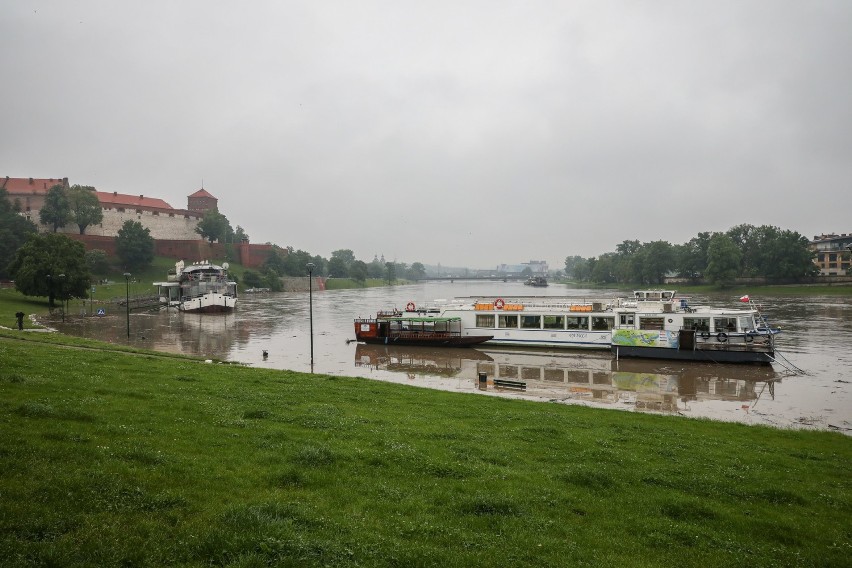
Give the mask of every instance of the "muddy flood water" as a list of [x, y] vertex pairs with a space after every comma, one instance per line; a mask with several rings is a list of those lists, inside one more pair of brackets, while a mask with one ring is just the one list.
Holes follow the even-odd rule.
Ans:
[[[624, 292], [570, 289], [557, 285], [535, 290], [518, 283], [489, 282], [446, 282], [368, 289], [313, 292], [313, 371], [479, 395], [502, 396], [634, 411], [663, 413], [789, 428], [836, 430], [852, 435], [852, 299], [845, 297], [753, 297], [775, 327], [783, 328], [776, 347], [785, 365], [751, 366], [641, 360], [614, 360], [608, 351], [516, 350], [486, 345], [464, 349], [441, 349], [363, 345], [354, 342], [353, 318], [373, 316], [377, 309], [402, 308], [411, 300], [420, 305], [461, 296], [509, 297], [534, 294], [583, 298], [615, 298]], [[83, 306], [72, 306], [65, 321], [43, 322], [65, 333], [163, 351], [232, 361], [258, 367], [311, 372], [309, 293], [242, 294], [235, 313], [224, 315], [185, 314], [169, 310], [130, 313], [131, 338], [127, 338], [124, 307], [107, 306], [105, 316], [82, 316]], [[738, 303], [733, 294], [691, 295], [689, 303], [728, 307]], [[508, 378], [526, 382], [526, 391], [495, 388], [493, 378]], [[479, 382], [479, 373], [487, 373], [487, 385]]]

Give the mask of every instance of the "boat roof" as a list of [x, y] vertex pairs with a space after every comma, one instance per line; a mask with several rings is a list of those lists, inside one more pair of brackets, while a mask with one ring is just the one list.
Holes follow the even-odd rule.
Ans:
[[420, 322], [446, 322], [459, 321], [462, 319], [459, 317], [407, 317], [403, 316], [401, 317], [382, 317], [381, 320], [384, 321], [397, 321]]

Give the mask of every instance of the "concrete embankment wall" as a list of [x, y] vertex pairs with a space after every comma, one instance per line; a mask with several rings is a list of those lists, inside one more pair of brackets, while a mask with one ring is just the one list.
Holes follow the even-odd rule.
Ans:
[[[281, 277], [280, 279], [284, 287], [284, 291], [289, 292], [309, 292], [309, 277]], [[314, 291], [325, 290], [325, 277], [314, 277], [313, 288]]]

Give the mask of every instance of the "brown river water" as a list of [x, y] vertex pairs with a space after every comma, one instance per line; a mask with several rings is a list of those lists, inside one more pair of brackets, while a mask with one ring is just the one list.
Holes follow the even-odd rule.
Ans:
[[[795, 297], [752, 295], [774, 327], [782, 328], [777, 345], [780, 362], [771, 367], [642, 360], [614, 360], [608, 351], [520, 350], [484, 345], [463, 349], [442, 349], [364, 345], [354, 342], [353, 318], [373, 316], [378, 309], [403, 308], [410, 300], [420, 305], [463, 296], [509, 297], [535, 294], [593, 299], [623, 296], [625, 292], [572, 289], [557, 285], [533, 289], [520, 283], [459, 281], [352, 290], [312, 292], [314, 371], [465, 393], [696, 417], [788, 428], [852, 431], [852, 298], [827, 296]], [[311, 372], [310, 293], [242, 294], [235, 313], [202, 315], [165, 310], [130, 313], [131, 337], [128, 341], [124, 308], [116, 306], [107, 307], [105, 316], [80, 316], [90, 308], [71, 305], [65, 321], [43, 322], [65, 333], [163, 351], [231, 361], [257, 367]], [[725, 307], [740, 306], [734, 294], [690, 295], [690, 303]], [[494, 377], [525, 381], [526, 391], [496, 388]], [[480, 383], [479, 373], [486, 373], [488, 383]]]

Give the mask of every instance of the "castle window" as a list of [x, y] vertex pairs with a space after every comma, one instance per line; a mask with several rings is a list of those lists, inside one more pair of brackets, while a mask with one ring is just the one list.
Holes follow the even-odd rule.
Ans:
[[124, 208], [119, 207], [118, 209], [117, 207], [117, 212], [123, 213], [124, 212], [125, 212]]
[[137, 209], [136, 211], [137, 215], [141, 215], [142, 214], [142, 210], [141, 209]]
[[155, 211], [151, 213], [153, 214], [151, 215], [155, 216], [159, 216], [159, 212]]
[[169, 213], [169, 217], [173, 218], [174, 217], [174, 213]]

